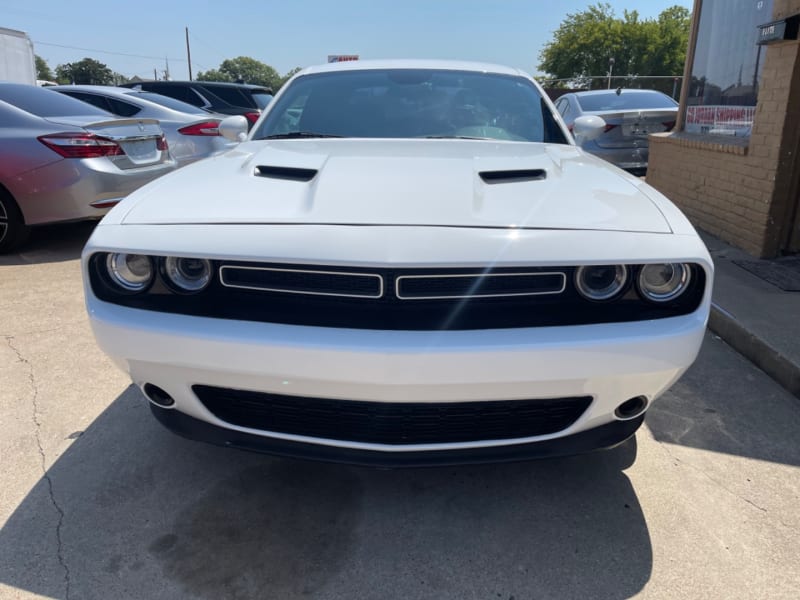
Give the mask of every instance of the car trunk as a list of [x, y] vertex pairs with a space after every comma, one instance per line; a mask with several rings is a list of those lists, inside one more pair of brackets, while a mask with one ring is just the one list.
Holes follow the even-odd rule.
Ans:
[[648, 134], [669, 131], [674, 125], [676, 114], [675, 110], [649, 109], [651, 110], [642, 110], [618, 112], [594, 112], [589, 114], [600, 116], [607, 123], [606, 131], [596, 139], [596, 144], [602, 148], [621, 148], [636, 145], [637, 140], [646, 142]]
[[75, 119], [68, 117], [48, 117], [48, 121], [57, 125], [77, 126], [94, 135], [104, 139], [112, 141], [120, 147], [123, 153], [106, 156], [119, 168], [124, 169], [139, 168], [161, 164], [169, 160], [169, 154], [166, 144], [163, 139], [163, 133], [156, 119], [121, 119], [100, 121], [87, 124], [85, 118]]

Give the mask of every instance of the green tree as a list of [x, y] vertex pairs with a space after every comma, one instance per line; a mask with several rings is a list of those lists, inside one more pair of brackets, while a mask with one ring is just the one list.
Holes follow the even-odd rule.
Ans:
[[[607, 75], [611, 66], [615, 76], [671, 76], [682, 75], [691, 21], [691, 14], [685, 7], [675, 6], [666, 9], [655, 19], [641, 20], [637, 11], [624, 11], [622, 18], [617, 17], [608, 3], [598, 3], [581, 12], [568, 15], [554, 33], [553, 39], [545, 45], [540, 54], [539, 69], [553, 78], [578, 80], [583, 77]], [[661, 83], [665, 86], [672, 86], [672, 80]]]
[[[302, 69], [299, 67], [295, 67], [288, 72], [281, 78], [281, 82], [279, 87], [281, 87], [298, 72]], [[277, 88], [274, 88], [274, 91], [277, 92]]]
[[248, 57], [241, 56], [236, 58], [224, 60], [220, 65], [219, 69], [198, 73], [197, 79], [203, 81], [227, 81], [247, 83], [270, 87], [276, 90], [281, 86], [282, 79], [278, 72], [272, 67], [258, 60]]
[[45, 60], [41, 57], [39, 55], [35, 55], [35, 65], [37, 72], [37, 79], [41, 80], [52, 81], [54, 78], [53, 74], [49, 66]]
[[114, 72], [104, 64], [90, 58], [85, 58], [76, 62], [56, 66], [56, 78], [59, 83], [64, 84], [82, 84], [109, 85], [114, 83]]

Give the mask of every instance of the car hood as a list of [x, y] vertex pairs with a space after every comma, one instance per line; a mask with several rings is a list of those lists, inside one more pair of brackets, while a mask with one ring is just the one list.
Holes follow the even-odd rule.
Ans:
[[217, 223], [395, 225], [605, 230], [670, 233], [669, 224], [654, 203], [638, 189], [638, 181], [573, 146], [475, 140], [397, 140], [315, 139], [245, 142], [226, 154], [186, 167], [139, 190], [125, 202], [123, 224], [213, 224]]

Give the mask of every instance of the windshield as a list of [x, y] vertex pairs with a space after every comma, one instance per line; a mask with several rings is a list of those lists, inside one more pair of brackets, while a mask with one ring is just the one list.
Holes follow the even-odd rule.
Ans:
[[378, 69], [329, 72], [307, 75], [295, 79], [275, 101], [252, 138], [329, 136], [373, 138], [472, 138], [537, 142], [568, 143], [534, 84], [522, 77], [481, 72], [426, 69]]
[[667, 95], [655, 91], [627, 93], [623, 91], [618, 95], [615, 90], [606, 93], [583, 95], [577, 95], [576, 98], [582, 109], [589, 112], [647, 109], [670, 109], [675, 108], [679, 105]]
[[133, 90], [125, 93], [135, 98], [138, 97], [153, 102], [170, 109], [185, 113], [197, 115], [207, 115], [208, 111], [179, 100], [166, 96], [152, 92], [140, 91]]

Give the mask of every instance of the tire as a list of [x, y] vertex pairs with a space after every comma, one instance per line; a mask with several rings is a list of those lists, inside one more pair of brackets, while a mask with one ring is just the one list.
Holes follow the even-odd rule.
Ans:
[[25, 223], [21, 212], [10, 194], [0, 187], [0, 254], [4, 254], [10, 252], [21, 244], [27, 239], [30, 229]]

